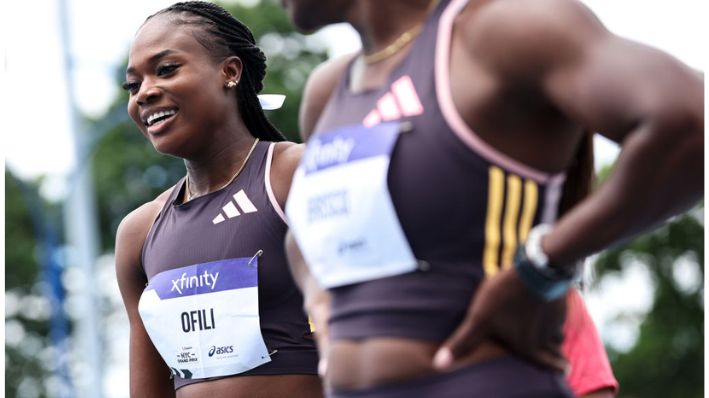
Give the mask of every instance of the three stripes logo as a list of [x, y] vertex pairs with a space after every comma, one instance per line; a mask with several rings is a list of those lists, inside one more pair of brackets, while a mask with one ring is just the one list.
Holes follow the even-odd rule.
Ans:
[[222, 210], [212, 221], [214, 225], [224, 222], [227, 218], [229, 219], [240, 216], [243, 213], [253, 213], [258, 211], [257, 209], [247, 196], [243, 189], [233, 195], [232, 200], [222, 207]]
[[501, 269], [507, 269], [511, 267], [515, 250], [519, 242], [525, 242], [533, 224], [535, 216], [538, 210], [539, 188], [536, 182], [504, 171], [498, 167], [492, 165], [489, 169], [488, 196], [488, 204], [485, 228], [485, 243], [483, 255], [483, 266], [486, 276], [491, 277], [498, 273]]
[[404, 75], [391, 84], [391, 90], [379, 99], [376, 104], [376, 108], [369, 112], [362, 122], [365, 127], [372, 127], [384, 121], [390, 121], [397, 120], [403, 117], [414, 116], [422, 114], [424, 110], [412, 80], [408, 75]]
[[191, 371], [187, 369], [179, 369], [173, 368], [171, 367], [172, 374], [181, 378], [186, 379], [192, 379], [192, 375], [193, 375]]

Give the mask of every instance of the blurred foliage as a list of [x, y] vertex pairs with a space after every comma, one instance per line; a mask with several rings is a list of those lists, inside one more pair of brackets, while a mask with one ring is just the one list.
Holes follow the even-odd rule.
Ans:
[[[646, 316], [640, 325], [638, 340], [628, 352], [618, 352], [608, 347], [609, 354], [614, 372], [621, 385], [619, 397], [630, 398], [674, 397], [699, 398], [704, 396], [704, 242], [703, 203], [693, 210], [672, 220], [651, 233], [643, 235], [631, 241], [603, 252], [596, 261], [595, 268], [599, 276], [596, 283], [600, 283], [604, 277], [621, 272], [623, 267], [632, 262], [645, 266], [652, 277], [654, 286], [653, 303]], [[695, 269], [698, 279], [690, 288], [679, 283], [676, 277], [677, 265], [681, 260]], [[612, 169], [608, 168], [599, 173], [603, 181]]]
[[620, 271], [620, 267], [633, 259], [639, 259], [650, 271], [655, 287], [653, 304], [640, 327], [639, 339], [628, 353], [609, 352], [615, 374], [621, 384], [622, 397], [670, 397], [699, 398], [704, 396], [703, 382], [704, 378], [704, 326], [703, 285], [697, 289], [686, 289], [678, 285], [672, 272], [679, 258], [694, 263], [702, 280], [704, 259], [703, 226], [693, 215], [684, 215], [648, 235], [643, 236], [627, 244], [605, 252], [597, 261], [596, 266], [601, 275]]
[[[95, 126], [107, 126], [103, 131], [94, 129], [97, 141], [92, 162], [96, 191], [98, 199], [102, 249], [109, 252], [113, 247], [116, 229], [122, 218], [132, 210], [154, 198], [177, 182], [186, 173], [181, 160], [157, 153], [126, 115], [127, 94], [122, 91], [103, 119], [95, 122]], [[313, 43], [313, 39], [295, 32], [278, 2], [269, 0], [252, 7], [230, 4], [223, 5], [251, 29], [258, 44], [267, 55], [267, 71], [263, 94], [286, 94], [286, 99], [282, 109], [266, 112], [269, 119], [291, 140], [298, 141], [298, 110], [305, 82], [312, 69], [327, 58], [325, 46]], [[117, 84], [125, 80], [125, 65], [116, 71]], [[114, 120], [107, 124], [106, 119]]]
[[47, 318], [32, 316], [22, 309], [29, 304], [29, 298], [40, 296], [38, 277], [40, 270], [41, 243], [38, 239], [33, 217], [39, 217], [47, 211], [46, 204], [40, 200], [36, 183], [24, 182], [18, 179], [6, 168], [5, 173], [5, 229], [6, 233], [5, 250], [5, 325], [6, 331], [5, 354], [5, 397], [17, 397], [20, 380], [26, 380], [33, 385], [38, 397], [47, 397], [48, 393], [42, 382], [49, 373], [37, 354], [48, 345], [49, 322]]
[[6, 168], [5, 173], [5, 226], [7, 235], [5, 248], [6, 280], [6, 290], [21, 289], [30, 290], [35, 281], [39, 266], [35, 253], [38, 245], [35, 236], [27, 195], [32, 195], [39, 197], [36, 186], [18, 179]]

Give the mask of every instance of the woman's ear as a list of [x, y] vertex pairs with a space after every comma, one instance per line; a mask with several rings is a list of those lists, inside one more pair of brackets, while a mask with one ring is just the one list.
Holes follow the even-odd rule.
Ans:
[[224, 79], [224, 85], [229, 87], [233, 87], [240, 82], [243, 66], [241, 59], [237, 56], [231, 56], [222, 61], [222, 72]]

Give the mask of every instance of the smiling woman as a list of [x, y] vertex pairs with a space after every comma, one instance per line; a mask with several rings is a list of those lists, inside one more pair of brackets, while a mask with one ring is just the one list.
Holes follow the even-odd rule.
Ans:
[[167, 191], [127, 215], [119, 226], [116, 243], [116, 273], [130, 322], [130, 388], [132, 397], [220, 397], [258, 394], [265, 397], [318, 397], [322, 390], [316, 374], [317, 356], [300, 294], [287, 271], [283, 244], [286, 228], [283, 210], [293, 172], [301, 154], [301, 146], [283, 141], [283, 136], [266, 118], [257, 97], [265, 74], [265, 58], [248, 28], [217, 5], [201, 2], [178, 3], [150, 16], [136, 34], [130, 53], [124, 88], [129, 92], [128, 114], [158, 152], [184, 159], [188, 174]]

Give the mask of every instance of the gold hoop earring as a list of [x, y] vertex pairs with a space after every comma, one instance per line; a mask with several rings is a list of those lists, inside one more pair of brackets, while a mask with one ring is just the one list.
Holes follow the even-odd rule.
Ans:
[[224, 85], [228, 88], [232, 88], [236, 87], [238, 82], [236, 81], [229, 81]]

